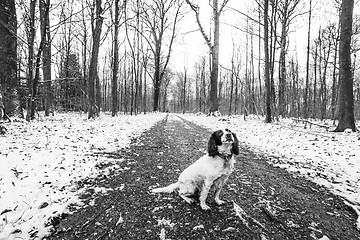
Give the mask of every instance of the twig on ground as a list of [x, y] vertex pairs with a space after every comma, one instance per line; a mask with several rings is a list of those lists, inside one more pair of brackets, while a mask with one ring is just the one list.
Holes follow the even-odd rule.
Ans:
[[81, 227], [81, 229], [85, 228], [85, 227], [94, 221], [96, 221], [94, 220], [109, 209], [113, 207], [112, 206], [110, 207], [109, 207], [105, 209], [102, 210], [94, 216], [89, 220], [84, 223]]
[[324, 137], [333, 138], [334, 136], [333, 134], [329, 135], [326, 135], [322, 133], [316, 133], [305, 131], [304, 131], [297, 129], [292, 128], [280, 123], [276, 123], [277, 125], [281, 125], [280, 126], [288, 129], [291, 130], [298, 132], [299, 132], [311, 135], [320, 136]]
[[[263, 233], [268, 232], [268, 231], [265, 226], [255, 219], [250, 216], [237, 204], [233, 201], [233, 208], [235, 212], [235, 215], [239, 217], [241, 221], [249, 230], [257, 232], [259, 231]], [[249, 221], [247, 220], [249, 220], [255, 225], [259, 228], [262, 230], [255, 230], [249, 225]]]
[[274, 211], [271, 210], [269, 206], [266, 206], [262, 207], [263, 212], [273, 221], [278, 222], [276, 223], [281, 223], [281, 221], [274, 212]]
[[[317, 123], [315, 123], [305, 119], [292, 118], [293, 121], [296, 122], [302, 122], [306, 124], [309, 124], [311, 129], [311, 125], [313, 125], [321, 127], [326, 129], [327, 131], [331, 126], [322, 125]], [[306, 125], [303, 127], [306, 128]]]

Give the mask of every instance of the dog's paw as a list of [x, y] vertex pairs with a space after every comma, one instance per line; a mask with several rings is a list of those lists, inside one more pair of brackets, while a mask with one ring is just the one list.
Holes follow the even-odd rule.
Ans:
[[210, 210], [211, 209], [207, 204], [203, 203], [204, 204], [200, 204], [200, 205], [203, 211], [204, 210]]
[[216, 204], [219, 205], [221, 205], [227, 202], [224, 201], [219, 199], [215, 199]]
[[181, 195], [179, 196], [184, 199], [188, 204], [191, 204], [195, 202], [195, 200], [191, 198]]

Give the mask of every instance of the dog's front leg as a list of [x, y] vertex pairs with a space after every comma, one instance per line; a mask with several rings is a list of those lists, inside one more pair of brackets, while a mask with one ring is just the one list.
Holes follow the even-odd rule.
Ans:
[[221, 205], [225, 203], [225, 201], [221, 200], [220, 197], [220, 193], [225, 183], [228, 178], [229, 177], [222, 177], [217, 180], [215, 196], [215, 198], [214, 198], [216, 203], [219, 205]]
[[221, 200], [219, 196], [220, 196], [220, 193], [224, 184], [224, 182], [220, 182], [222, 183], [219, 183], [219, 185], [216, 190], [215, 197], [215, 199], [214, 197], [216, 203], [219, 205], [221, 205], [225, 203], [225, 201]]
[[206, 200], [210, 189], [213, 182], [214, 181], [205, 181], [202, 189], [200, 195], [199, 199], [200, 201], [200, 205], [203, 210], [210, 210], [210, 207], [206, 204]]

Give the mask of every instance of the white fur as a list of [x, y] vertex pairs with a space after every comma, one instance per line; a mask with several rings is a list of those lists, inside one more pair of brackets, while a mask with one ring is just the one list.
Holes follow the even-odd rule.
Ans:
[[201, 208], [206, 211], [211, 208], [205, 203], [210, 190], [213, 186], [215, 189], [215, 202], [219, 205], [225, 203], [219, 197], [222, 187], [234, 168], [235, 159], [231, 153], [232, 142], [223, 142], [218, 148], [219, 154], [228, 155], [228, 158], [224, 158], [217, 155], [212, 157], [207, 154], [203, 156], [196, 161], [184, 170], [180, 175], [177, 182], [166, 187], [153, 189], [152, 193], [159, 193], [163, 192], [168, 193], [178, 189], [179, 196], [189, 203], [193, 203], [194, 199], [189, 197], [198, 192], [200, 193], [199, 199]]

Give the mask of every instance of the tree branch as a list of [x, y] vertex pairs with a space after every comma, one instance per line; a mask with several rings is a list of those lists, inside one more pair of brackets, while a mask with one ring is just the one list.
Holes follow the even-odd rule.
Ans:
[[230, 0], [224, 0], [220, 8], [219, 13], [219, 14], [224, 10], [222, 9], [226, 6], [229, 1]]
[[204, 30], [204, 29], [201, 24], [199, 16], [199, 6], [196, 6], [198, 5], [192, 3], [188, 0], [186, 0], [186, 2], [194, 12], [195, 14], [197, 23], [199, 27], [200, 32], [201, 32], [206, 43], [210, 49], [211, 51], [212, 49], [212, 44], [209, 37], [207, 35]]

